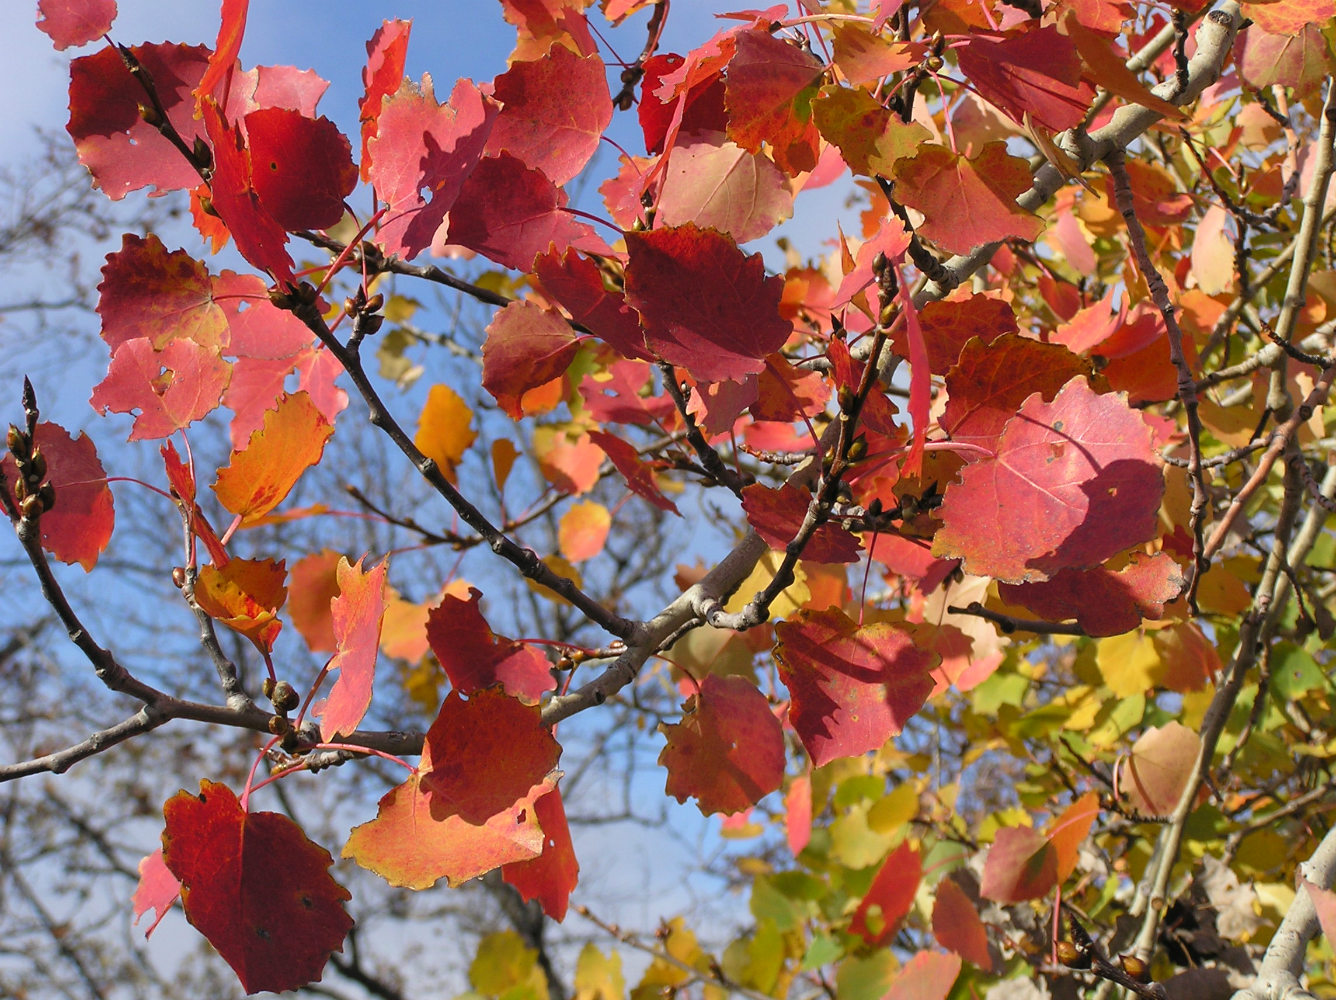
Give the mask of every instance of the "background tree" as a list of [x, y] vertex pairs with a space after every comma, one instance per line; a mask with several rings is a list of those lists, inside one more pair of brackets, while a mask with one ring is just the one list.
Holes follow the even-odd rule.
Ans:
[[[363, 957], [387, 897], [404, 915], [456, 904], [430, 885], [481, 879], [514, 929], [480, 939], [467, 978], [480, 995], [653, 996], [682, 990], [847, 998], [1128, 990], [1137, 994], [1285, 996], [1329, 983], [1329, 945], [1309, 944], [1331, 912], [1330, 638], [1329, 429], [1333, 25], [1329, 6], [931, 5], [812, 3], [745, 13], [683, 55], [658, 51], [668, 3], [502, 3], [517, 47], [492, 85], [403, 80], [410, 25], [388, 20], [369, 43], [357, 143], [316, 112], [323, 82], [287, 67], [241, 68], [247, 4], [225, 2], [216, 46], [102, 44], [71, 64], [70, 137], [95, 186], [110, 196], [189, 190], [192, 221], [214, 254], [231, 241], [244, 272], [207, 265], [150, 232], [128, 235], [108, 254], [96, 305], [110, 363], [91, 395], [95, 410], [125, 415], [144, 470], [136, 501], [115, 500], [93, 444], [41, 419], [47, 390], [25, 383], [0, 496], [32, 572], [5, 656], [18, 688], [8, 780], [75, 768], [58, 806], [13, 793], [7, 824], [56, 824], [96, 869], [129, 874], [120, 838], [162, 812], [161, 849], [138, 863], [137, 913], [179, 905], [248, 990], [305, 988], [331, 969], [371, 994], [402, 995], [401, 981]], [[542, 918], [565, 918], [578, 875], [566, 815], [607, 802], [607, 775], [630, 775], [620, 812], [640, 816], [642, 755], [657, 755], [669, 796], [723, 820], [748, 912], [740, 929], [670, 920], [639, 935], [585, 910], [594, 940], [549, 948]], [[61, 844], [9, 836], [0, 865], [76, 991], [106, 996], [133, 972], [84, 959], [44, 901], [58, 890], [28, 876]], [[831, 182], [863, 200], [858, 233], [835, 230], [828, 256], [744, 251]], [[104, 36], [114, 4], [43, 5], [43, 27], [61, 48]], [[124, 595], [164, 594], [139, 632], [97, 618], [110, 572]], [[118, 796], [85, 794], [79, 776], [120, 756], [140, 773]], [[632, 108], [647, 158], [624, 151], [611, 171], [592, 155]], [[49, 663], [31, 635], [44, 619], [60, 623], [85, 664]], [[164, 753], [167, 732], [188, 726], [202, 759]], [[133, 710], [109, 721], [116, 698], [87, 699], [88, 669]], [[641, 51], [624, 61], [595, 26], [605, 20]], [[153, 540], [119, 563], [128, 516]], [[630, 947], [651, 956], [622, 975], [614, 955]], [[462, 303], [484, 310], [483, 336], [470, 337]], [[189, 631], [173, 637], [162, 608], [175, 606]]]

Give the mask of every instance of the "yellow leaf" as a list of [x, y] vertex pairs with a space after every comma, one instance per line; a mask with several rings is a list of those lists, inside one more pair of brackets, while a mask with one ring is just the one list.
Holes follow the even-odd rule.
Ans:
[[438, 384], [431, 388], [420, 418], [418, 431], [414, 439], [415, 446], [438, 465], [444, 475], [453, 483], [457, 481], [455, 471], [464, 454], [477, 436], [471, 425], [473, 416], [472, 411], [456, 393], [446, 385]]
[[1141, 694], [1154, 686], [1163, 669], [1161, 658], [1152, 639], [1139, 629], [1124, 634], [1098, 640], [1096, 660], [1100, 672], [1112, 693], [1120, 698]]
[[[782, 554], [768, 550], [761, 558], [751, 573], [727, 602], [726, 610], [731, 613], [737, 613], [771, 582], [783, 559]], [[794, 569], [795, 579], [778, 597], [771, 606], [771, 618], [787, 618], [806, 605], [811, 596], [803, 567], [799, 564]]]
[[611, 516], [606, 507], [594, 501], [584, 501], [574, 505], [563, 514], [558, 528], [558, 544], [562, 555], [571, 563], [577, 563], [594, 557], [603, 550], [611, 525]]

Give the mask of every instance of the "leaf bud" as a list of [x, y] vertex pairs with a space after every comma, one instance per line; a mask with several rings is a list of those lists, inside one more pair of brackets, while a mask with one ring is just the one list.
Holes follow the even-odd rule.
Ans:
[[17, 460], [22, 461], [26, 459], [30, 446], [26, 434], [14, 425], [10, 424], [8, 429], [7, 436], [7, 447]]
[[29, 494], [26, 478], [20, 477], [13, 483], [13, 490], [16, 501], [21, 504]]
[[176, 566], [172, 568], [171, 574], [172, 582], [177, 589], [182, 589], [186, 585], [187, 579], [185, 567]]
[[896, 314], [897, 303], [893, 300], [886, 302], [880, 311], [878, 317], [878, 324], [884, 328], [889, 327], [893, 324]]
[[202, 137], [197, 137], [193, 143], [192, 154], [197, 166], [205, 170], [211, 170], [213, 166], [213, 155], [211, 149]]
[[885, 271], [889, 264], [889, 261], [885, 253], [879, 251], [874, 258], [872, 265], [872, 270], [875, 275], [879, 276]]
[[268, 728], [271, 734], [278, 736], [284, 736], [291, 732], [291, 723], [285, 716], [279, 715], [270, 715], [268, 722]]
[[857, 462], [865, 458], [868, 452], [868, 446], [866, 438], [860, 435], [849, 447], [847, 451], [847, 457], [850, 462]]
[[48, 469], [46, 460], [39, 447], [33, 447], [29, 461], [30, 467], [25, 471], [25, 475], [31, 477], [35, 482], [39, 483], [46, 478]]
[[841, 385], [838, 390], [837, 396], [839, 407], [842, 412], [847, 413], [851, 411], [856, 401], [856, 392], [850, 385]]
[[318, 295], [318, 291], [312, 283], [308, 281], [302, 281], [293, 288], [293, 295], [296, 301], [305, 305], [313, 305], [317, 301]]
[[935, 54], [928, 57], [925, 61], [925, 65], [930, 72], [936, 72], [940, 71], [943, 65], [943, 60], [941, 56]]
[[265, 698], [272, 699], [276, 684], [275, 678], [266, 675], [262, 682], [262, 693]]
[[345, 297], [342, 308], [345, 315], [351, 317], [356, 316], [359, 311], [358, 303], [351, 297]]
[[298, 733], [295, 729], [290, 729], [287, 733], [283, 734], [280, 744], [281, 749], [288, 753], [295, 753], [299, 748], [301, 744], [301, 739]]
[[373, 313], [379, 312], [384, 307], [385, 301], [384, 295], [378, 292], [370, 297], [365, 303], [364, 310]]
[[42, 501], [39, 495], [28, 495], [23, 498], [20, 503], [20, 509], [21, 515], [24, 520], [35, 520], [39, 518], [44, 509]]
[[43, 511], [50, 511], [55, 505], [56, 499], [55, 488], [51, 483], [47, 482], [42, 484], [38, 489], [37, 496], [41, 502]]
[[286, 681], [278, 681], [270, 697], [271, 701], [278, 712], [285, 713], [296, 707], [300, 701], [300, 696], [290, 683]]
[[271, 303], [276, 307], [283, 310], [291, 310], [296, 302], [293, 296], [285, 291], [281, 290], [277, 286], [268, 290], [268, 297]]
[[1147, 962], [1136, 955], [1123, 954], [1118, 957], [1123, 971], [1140, 983], [1148, 983], [1150, 979], [1150, 972]]
[[358, 325], [358, 331], [364, 335], [369, 336], [373, 335], [378, 332], [383, 324], [384, 317], [377, 314], [364, 314], [361, 318]]
[[137, 107], [138, 115], [141, 120], [152, 127], [159, 128], [163, 123], [162, 117], [154, 107], [150, 104], [139, 103]]
[[1081, 970], [1090, 968], [1092, 961], [1089, 952], [1078, 948], [1076, 944], [1068, 939], [1057, 942], [1056, 951], [1058, 960], [1064, 965], [1070, 968]]

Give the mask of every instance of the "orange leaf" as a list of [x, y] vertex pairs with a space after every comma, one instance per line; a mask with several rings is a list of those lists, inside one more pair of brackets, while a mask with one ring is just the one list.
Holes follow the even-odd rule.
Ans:
[[558, 542], [562, 555], [570, 562], [579, 562], [592, 558], [602, 551], [611, 526], [611, 517], [606, 507], [594, 501], [585, 501], [574, 505], [562, 516], [558, 531]]
[[953, 879], [945, 878], [938, 884], [932, 919], [933, 933], [939, 943], [984, 970], [991, 971], [993, 967], [986, 930], [978, 914], [977, 908], [962, 888]]
[[253, 523], [279, 505], [305, 470], [320, 461], [326, 443], [334, 429], [304, 391], [282, 397], [275, 409], [266, 411], [262, 428], [253, 433], [244, 450], [233, 452], [230, 464], [219, 471], [218, 479], [213, 488], [223, 506], [230, 511], [241, 516], [243, 525]]
[[271, 652], [282, 623], [277, 620], [277, 611], [286, 599], [286, 570], [283, 562], [231, 558], [224, 566], [205, 565], [200, 568], [195, 590], [195, 598], [201, 609], [212, 618], [247, 637], [262, 651]]
[[329, 548], [303, 558], [293, 566], [291, 573], [291, 596], [288, 606], [288, 616], [312, 652], [335, 652], [336, 644], [331, 613], [331, 602], [339, 593], [336, 570], [342, 558], [338, 552]]
[[321, 724], [322, 738], [329, 741], [340, 735], [348, 735], [356, 729], [370, 704], [375, 665], [385, 604], [384, 597], [387, 563], [383, 562], [364, 574], [361, 559], [355, 566], [342, 557], [338, 563], [336, 575], [340, 593], [331, 601], [331, 617], [337, 650], [328, 667], [330, 673], [337, 671], [338, 675], [323, 709]]
[[1057, 852], [1057, 877], [1059, 882], [1064, 881], [1074, 869], [1080, 845], [1085, 839], [1099, 811], [1099, 799], [1095, 792], [1087, 792], [1070, 806], [1052, 825], [1048, 833], [1049, 841]]
[[471, 426], [473, 415], [471, 410], [453, 390], [445, 385], [436, 385], [431, 388], [419, 422], [419, 428], [414, 439], [415, 446], [436, 463], [442, 472], [452, 483], [457, 481], [455, 471], [465, 452], [478, 436]]

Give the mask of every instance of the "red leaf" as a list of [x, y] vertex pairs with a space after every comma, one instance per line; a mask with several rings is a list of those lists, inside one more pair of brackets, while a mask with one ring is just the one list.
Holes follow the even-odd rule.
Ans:
[[138, 867], [140, 878], [132, 899], [136, 927], [143, 915], [151, 909], [155, 911], [155, 919], [145, 931], [145, 938], [150, 937], [171, 906], [180, 897], [180, 883], [164, 864], [162, 848], [159, 848], [141, 860]]
[[578, 350], [580, 341], [567, 322], [555, 313], [529, 301], [516, 300], [497, 312], [486, 328], [487, 337], [483, 347], [483, 385], [494, 397], [509, 416], [517, 420], [523, 416], [521, 400], [525, 393], [564, 374]]
[[785, 759], [783, 731], [764, 695], [748, 679], [736, 676], [723, 677], [710, 674], [684, 706], [686, 713], [680, 723], [659, 726], [668, 741], [658, 760], [668, 771], [666, 793], [681, 802], [692, 796], [703, 815], [740, 813], [782, 785]]
[[1030, 827], [1007, 827], [999, 830], [987, 856], [980, 891], [982, 896], [1000, 903], [1014, 903], [1045, 896], [1057, 883], [1057, 851], [1042, 834]]
[[528, 271], [537, 255], [554, 245], [556, 253], [572, 246], [587, 252], [611, 255], [611, 251], [592, 229], [565, 210], [568, 196], [542, 173], [507, 152], [483, 158], [465, 180], [449, 222], [447, 241], [477, 251], [503, 266]]
[[[140, 116], [138, 108], [144, 97], [143, 89], [127, 69], [117, 49], [109, 46], [94, 54], [73, 60], [70, 67], [70, 117], [67, 127], [81, 161], [92, 175], [94, 185], [116, 201], [131, 191], [152, 185], [154, 195], [194, 187], [201, 182], [198, 172], [181, 155], [178, 149]], [[204, 47], [165, 44], [133, 46], [129, 51], [150, 73], [169, 120], [188, 146], [204, 132], [203, 124], [195, 119], [195, 102], [191, 93], [205, 70], [209, 53]]]
[[460, 193], [463, 183], [479, 162], [499, 108], [469, 80], [458, 80], [446, 104], [437, 103], [430, 76], [424, 76], [420, 87], [405, 79], [399, 89], [383, 99], [375, 136], [367, 140], [369, 161], [364, 163], [364, 171], [375, 188], [378, 199], [388, 204], [388, 212], [377, 237], [386, 252], [410, 260], [428, 247]]
[[155, 234], [142, 238], [125, 233], [120, 250], [107, 255], [97, 310], [102, 319], [102, 337], [113, 351], [126, 341], [147, 337], [156, 351], [178, 338], [192, 340], [201, 347], [216, 349], [228, 346], [229, 334], [226, 312], [214, 301], [213, 282], [206, 267], [181, 249], [169, 253]]
[[51, 38], [57, 50], [83, 45], [107, 33], [117, 13], [116, 0], [39, 0], [38, 7], [40, 17], [36, 27]]
[[851, 301], [874, 281], [873, 266], [879, 255], [884, 255], [887, 260], [900, 260], [910, 244], [910, 236], [898, 218], [888, 212], [875, 235], [862, 243], [854, 256], [854, 266], [844, 277], [835, 296], [833, 305], [837, 307]]
[[221, 565], [205, 565], [200, 568], [195, 590], [196, 602], [209, 616], [250, 639], [262, 652], [269, 653], [281, 628], [276, 614], [286, 598], [286, 572], [283, 562], [231, 558]]
[[219, 470], [213, 489], [223, 506], [249, 523], [259, 520], [280, 504], [306, 470], [319, 462], [333, 429], [316, 408], [306, 393], [298, 392], [284, 397], [275, 408], [266, 412], [262, 428], [253, 434], [244, 448], [233, 452], [228, 466]]
[[965, 343], [956, 363], [946, 372], [947, 404], [939, 423], [954, 441], [971, 443], [994, 451], [1003, 429], [1023, 402], [1036, 392], [1049, 401], [1075, 376], [1092, 374], [1091, 364], [1062, 347], [1008, 334], [988, 345], [982, 339]]
[[327, 117], [311, 118], [284, 108], [266, 108], [246, 114], [244, 121], [250, 150], [253, 187], [264, 209], [285, 230], [324, 229], [334, 226], [344, 215], [344, 199], [350, 195], [357, 183], [358, 171], [352, 160], [349, 141]]
[[1159, 620], [1163, 614], [1164, 605], [1177, 597], [1186, 583], [1182, 570], [1168, 554], [1161, 552], [1151, 556], [1137, 552], [1128, 566], [1114, 572], [1100, 566], [1089, 570], [1063, 569], [1048, 581], [1016, 585], [1001, 583], [998, 594], [1007, 602], [1024, 606], [1048, 621], [1061, 621], [1074, 618], [1087, 635], [1098, 637], [1116, 635], [1135, 629], [1144, 619]]
[[540, 57], [556, 45], [573, 46], [578, 53], [585, 54], [598, 50], [582, 11], [591, 0], [502, 0], [503, 15], [508, 22], [516, 25], [518, 37], [512, 59], [531, 59]]
[[637, 110], [648, 153], [655, 154], [663, 152], [665, 141], [680, 104], [682, 108], [676, 134], [691, 136], [706, 132], [725, 132], [728, 122], [725, 106], [725, 86], [722, 77], [716, 72], [695, 81], [685, 92], [673, 93], [668, 100], [661, 100], [657, 93], [665, 75], [678, 71], [686, 61], [676, 53], [656, 54], [645, 61], [641, 97]]
[[979, 916], [977, 908], [962, 888], [952, 878], [945, 878], [938, 882], [932, 918], [933, 933], [940, 944], [985, 971], [992, 971], [993, 963], [989, 950], [987, 932]]
[[339, 949], [353, 922], [342, 905], [351, 895], [328, 874], [332, 860], [326, 851], [306, 838], [299, 827], [285, 816], [273, 812], [245, 813], [230, 788], [205, 780], [197, 797], [181, 791], [164, 805], [163, 857], [167, 867], [181, 883], [181, 898], [187, 919], [203, 934], [237, 974], [246, 992], [292, 990], [318, 979], [330, 955]]
[[895, 936], [900, 924], [912, 906], [922, 874], [920, 853], [906, 841], [901, 843], [884, 861], [851, 919], [849, 931], [861, 937], [865, 943], [874, 948], [884, 947]]
[[640, 459], [634, 446], [606, 432], [592, 431], [589, 435], [590, 440], [607, 455], [632, 491], [659, 509], [680, 515], [676, 505], [663, 494], [655, 481], [651, 468]]
[[689, 223], [681, 226], [626, 234], [629, 257], [625, 272], [627, 301], [641, 313], [647, 344], [662, 360], [684, 367], [699, 381], [739, 380], [764, 368], [764, 357], [782, 347], [793, 328], [778, 312], [784, 282], [780, 276], [766, 277], [761, 255], [746, 255], [724, 234]]
[[538, 707], [524, 704], [495, 687], [472, 692], [466, 702], [457, 690], [449, 692], [426, 738], [433, 770], [423, 776], [423, 788], [430, 793], [438, 809], [474, 825], [482, 824], [526, 795], [554, 769], [562, 749], [541, 722]]
[[647, 395], [644, 390], [653, 391], [651, 385], [653, 369], [648, 364], [633, 360], [621, 360], [609, 365], [605, 371], [584, 375], [578, 388], [591, 415], [601, 423], [619, 423], [645, 425], [667, 420], [674, 411], [674, 404], [667, 394]]
[[507, 694], [530, 704], [536, 704], [544, 693], [554, 689], [555, 683], [548, 659], [531, 647], [495, 634], [481, 614], [479, 603], [482, 594], [471, 587], [468, 601], [446, 594], [440, 604], [428, 612], [426, 631], [428, 641], [455, 689], [466, 696], [500, 682]]
[[252, 183], [252, 159], [241, 130], [225, 121], [217, 102], [207, 98], [200, 108], [213, 150], [214, 170], [209, 184], [213, 207], [227, 227], [238, 250], [247, 261], [269, 274], [281, 285], [295, 284], [292, 261], [286, 249], [287, 236], [283, 229], [261, 204]]
[[922, 706], [934, 684], [929, 672], [937, 665], [938, 656], [915, 647], [911, 633], [886, 623], [859, 627], [836, 607], [817, 612], [803, 610], [792, 620], [774, 626], [778, 641], [774, 649], [780, 676], [792, 696], [789, 719], [816, 767], [838, 758], [855, 756], [879, 748], [895, 735]]
[[554, 790], [556, 775], [549, 776], [517, 800], [482, 824], [473, 825], [446, 810], [422, 785], [430, 775], [429, 759], [424, 751], [423, 765], [406, 782], [390, 790], [380, 801], [376, 818], [353, 829], [343, 851], [343, 856], [384, 877], [391, 885], [424, 890], [444, 877], [452, 888], [502, 865], [539, 857], [546, 841], [536, 811], [536, 801]]
[[637, 313], [628, 305], [624, 296], [605, 288], [599, 268], [594, 261], [571, 250], [559, 251], [554, 249], [539, 255], [534, 262], [534, 271], [542, 282], [544, 292], [569, 313], [573, 319], [627, 358], [649, 360], [652, 356], [646, 351], [644, 334]]
[[1022, 125], [1026, 114], [1055, 133], [1076, 125], [1083, 119], [1093, 96], [1093, 89], [1081, 80], [1081, 63], [1074, 41], [1050, 25], [1007, 37], [990, 37], [985, 33], [972, 33], [965, 44], [957, 49], [961, 71], [986, 99], [1008, 114], [1017, 123]]
[[929, 951], [920, 951], [911, 958], [900, 971], [890, 989], [881, 1000], [946, 1000], [960, 972], [961, 958], [955, 955]]
[[94, 389], [89, 403], [97, 410], [124, 413], [140, 410], [128, 439], [137, 440], [167, 437], [217, 408], [230, 376], [230, 367], [216, 352], [186, 340], [174, 340], [161, 351], [154, 351], [148, 339], [139, 338], [121, 344], [113, 354], [107, 375]]
[[806, 90], [814, 87], [822, 72], [822, 63], [811, 53], [774, 36], [764, 29], [737, 31], [735, 53], [728, 67], [726, 104], [729, 115], [728, 137], [750, 152], [759, 152], [763, 143], [768, 144], [778, 166], [791, 176], [815, 168], [819, 134], [808, 110], [797, 107]]
[[1049, 404], [1038, 394], [1031, 395], [999, 436], [995, 458], [966, 466], [959, 482], [950, 484], [938, 513], [944, 524], [934, 537], [934, 555], [962, 557], [967, 572], [1008, 582], [1044, 581], [1063, 568], [1088, 568], [1155, 536], [1164, 483], [1149, 426], [1119, 395], [1093, 393], [1083, 375], [1072, 379]]
[[173, 443], [169, 440], [160, 450], [169, 484], [186, 508], [191, 530], [197, 538], [203, 542], [215, 564], [221, 565], [227, 562], [229, 558], [215, 531], [196, 504], [196, 481], [192, 469], [181, 461]]
[[986, 144], [974, 158], [967, 158], [939, 145], [925, 144], [915, 157], [902, 159], [896, 162], [897, 195], [904, 203], [925, 215], [919, 233], [950, 252], [965, 254], [977, 246], [1014, 237], [1031, 242], [1045, 228], [1042, 220], [1018, 206], [1015, 199], [1031, 185], [1031, 174], [1025, 161], [1008, 153], [1005, 142], [999, 140]]
[[545, 914], [558, 922], [565, 919], [570, 894], [578, 882], [579, 865], [575, 856], [560, 790], [555, 788], [535, 801], [535, 809], [543, 834], [542, 853], [536, 858], [502, 865], [502, 879], [517, 889], [524, 900], [538, 899]]
[[1099, 812], [1099, 795], [1092, 791], [1081, 796], [1052, 823], [1047, 835], [1056, 853], [1056, 875], [1059, 882], [1066, 880], [1076, 868], [1079, 848], [1086, 838]]
[[804, 774], [794, 777], [785, 796], [785, 829], [787, 843], [791, 852], [796, 856], [805, 848], [810, 841], [812, 829], [812, 799], [811, 778], [809, 774]]
[[210, 57], [207, 70], [195, 89], [195, 96], [201, 103], [208, 97], [221, 98], [227, 88], [219, 91], [218, 84], [234, 72], [243, 39], [247, 20], [249, 0], [222, 0], [220, 27], [214, 50]]
[[608, 89], [606, 67], [596, 52], [581, 56], [559, 44], [533, 61], [512, 61], [509, 70], [495, 79], [493, 97], [503, 105], [487, 144], [487, 155], [509, 152], [531, 168], [540, 170], [555, 184], [562, 185], [580, 173], [599, 146], [603, 132], [611, 122], [613, 108]]
[[269, 299], [265, 281], [253, 274], [240, 275], [227, 269], [212, 279], [214, 301], [223, 311], [229, 322], [229, 338], [225, 353], [241, 357], [274, 359], [291, 358], [314, 341], [310, 329], [289, 311], [276, 308]]
[[370, 571], [362, 572], [362, 559], [351, 565], [346, 558], [340, 558], [336, 571], [339, 594], [332, 600], [330, 609], [336, 652], [328, 666], [328, 672], [337, 676], [321, 713], [321, 736], [324, 741], [331, 742], [356, 730], [370, 704], [381, 629], [385, 611], [385, 588], [387, 564], [384, 560]]
[[[58, 424], [43, 421], [35, 428], [34, 445], [45, 460], [47, 467], [45, 478], [31, 484], [33, 493], [45, 481], [54, 488], [55, 505], [39, 518], [41, 546], [64, 563], [78, 562], [86, 571], [91, 571], [110, 539], [114, 525], [114, 500], [93, 441], [81, 432], [77, 440]], [[20, 475], [13, 456], [7, 453], [0, 457], [0, 473], [11, 501], [15, 503], [14, 487]]]
[[[971, 338], [978, 337], [983, 345], [989, 345], [1003, 335], [1019, 333], [1014, 312], [1008, 302], [977, 293], [966, 298], [929, 302], [918, 313], [932, 375], [943, 375], [960, 360], [962, 349]], [[908, 345], [902, 345], [903, 335], [898, 326], [891, 340], [902, 355], [908, 355]]]
[[731, 142], [722, 142], [718, 136], [676, 147], [662, 178], [656, 218], [661, 225], [671, 226], [692, 222], [703, 228], [712, 228], [728, 234], [738, 243], [745, 243], [765, 235], [779, 223], [793, 214], [793, 193], [788, 180], [767, 156], [745, 150]]
[[[742, 489], [742, 504], [749, 523], [774, 550], [782, 551], [797, 534], [808, 512], [810, 496], [795, 486], [787, 485], [773, 489], [757, 483]], [[862, 546], [858, 538], [838, 525], [828, 522], [817, 528], [802, 551], [802, 559], [820, 563], [846, 563], [859, 561]]]
[[370, 183], [371, 154], [369, 148], [370, 140], [377, 135], [379, 119], [385, 99], [399, 88], [404, 77], [404, 66], [412, 21], [386, 20], [367, 43], [368, 62], [362, 73], [365, 94], [358, 101], [362, 140], [361, 179]]

